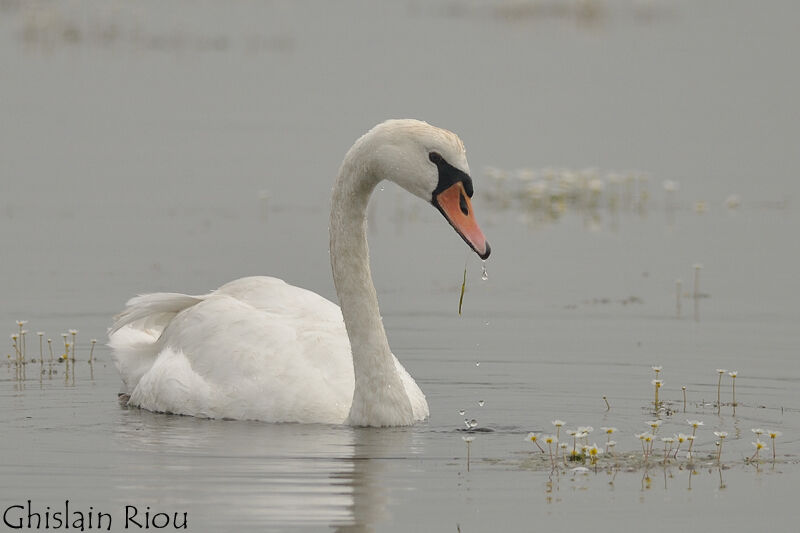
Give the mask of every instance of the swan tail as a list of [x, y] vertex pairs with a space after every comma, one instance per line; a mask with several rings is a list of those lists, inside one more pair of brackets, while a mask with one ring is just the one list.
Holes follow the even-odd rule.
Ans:
[[180, 312], [202, 301], [204, 297], [197, 297], [174, 293], [154, 293], [135, 297], [128, 301], [124, 310], [114, 317], [114, 324], [109, 330], [109, 346], [112, 350], [113, 359], [120, 373], [123, 382], [122, 393], [129, 395], [133, 393], [142, 377], [150, 370], [162, 348], [158, 341], [163, 331], [172, 319]]
[[192, 296], [176, 293], [154, 293], [137, 296], [131, 299], [126, 303], [126, 308], [120, 313], [114, 317], [114, 323], [109, 331], [109, 336], [112, 336], [125, 326], [130, 325], [138, 329], [154, 334], [157, 330], [156, 338], [174, 316], [185, 309], [203, 301], [203, 297]]

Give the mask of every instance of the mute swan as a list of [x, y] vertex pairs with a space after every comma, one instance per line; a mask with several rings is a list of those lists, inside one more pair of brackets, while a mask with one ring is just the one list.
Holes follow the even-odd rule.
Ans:
[[491, 249], [475, 220], [470, 200], [473, 190], [463, 143], [454, 133], [414, 120], [389, 120], [374, 127], [355, 142], [344, 158], [333, 190], [330, 221], [330, 254], [334, 282], [341, 308], [317, 294], [271, 277], [249, 277], [235, 280], [202, 297], [170, 293], [147, 294], [131, 298], [110, 329], [109, 341], [129, 405], [155, 411], [214, 418], [251, 419], [274, 422], [329, 423], [363, 426], [405, 426], [428, 417], [429, 411], [424, 394], [389, 349], [370, 272], [366, 234], [366, 208], [373, 189], [385, 178], [435, 206], [466, 242], [482, 259], [488, 257]]

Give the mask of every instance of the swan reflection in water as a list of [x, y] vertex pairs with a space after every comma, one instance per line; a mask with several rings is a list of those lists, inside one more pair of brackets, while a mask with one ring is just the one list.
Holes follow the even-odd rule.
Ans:
[[396, 458], [422, 453], [413, 441], [414, 428], [355, 428], [347, 426], [312, 424], [268, 424], [257, 422], [205, 420], [182, 416], [157, 414], [138, 409], [122, 409], [122, 422], [116, 425], [115, 440], [126, 460], [117, 462], [112, 486], [119, 509], [129, 504], [161, 510], [188, 512], [190, 526], [221, 530], [290, 526], [328, 526], [340, 531], [371, 531], [376, 523], [391, 519], [387, 507], [389, 495], [386, 489], [386, 457]]

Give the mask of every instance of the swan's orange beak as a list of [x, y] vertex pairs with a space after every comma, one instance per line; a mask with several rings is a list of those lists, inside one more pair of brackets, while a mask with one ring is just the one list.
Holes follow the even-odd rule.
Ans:
[[483, 259], [489, 258], [491, 249], [475, 218], [470, 199], [467, 194], [461, 181], [456, 181], [455, 183], [434, 197], [434, 204], [442, 213], [451, 225], [471, 248]]

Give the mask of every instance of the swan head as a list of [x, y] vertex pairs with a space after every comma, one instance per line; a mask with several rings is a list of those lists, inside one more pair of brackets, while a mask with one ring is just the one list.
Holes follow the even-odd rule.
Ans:
[[417, 120], [405, 119], [401, 120], [389, 120], [378, 125], [363, 137], [370, 138], [374, 175], [392, 181], [409, 192], [432, 204], [445, 218], [470, 247], [483, 259], [489, 257], [491, 249], [475, 218], [470, 199], [473, 195], [473, 185], [463, 143], [456, 134]]

